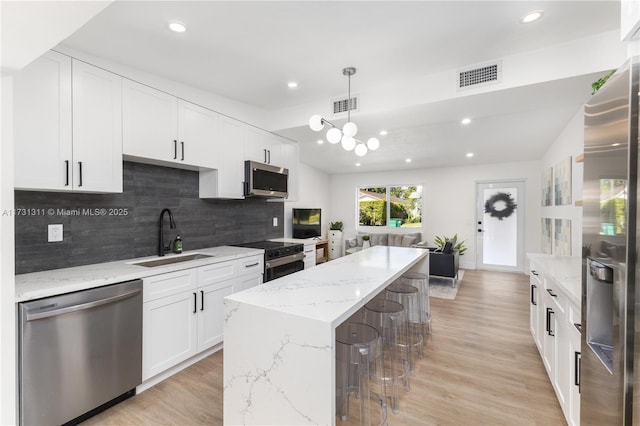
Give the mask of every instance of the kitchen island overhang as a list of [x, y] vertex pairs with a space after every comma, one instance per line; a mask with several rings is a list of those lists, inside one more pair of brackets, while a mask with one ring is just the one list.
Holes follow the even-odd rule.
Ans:
[[407, 271], [429, 274], [429, 251], [417, 248], [375, 246], [370, 248], [230, 296], [225, 298], [224, 320], [224, 423], [228, 425], [246, 424], [263, 425], [268, 424], [335, 424], [335, 328], [346, 320], [386, 287]]

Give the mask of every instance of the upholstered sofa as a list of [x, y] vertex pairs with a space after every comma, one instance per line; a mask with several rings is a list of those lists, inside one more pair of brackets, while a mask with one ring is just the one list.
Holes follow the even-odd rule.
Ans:
[[391, 246], [408, 247], [422, 243], [421, 237], [421, 233], [418, 232], [414, 233], [364, 233], [360, 232], [356, 236], [349, 239], [345, 239], [345, 253], [348, 253], [348, 250], [356, 248], [361, 249], [364, 241], [363, 236], [367, 235], [371, 236], [369, 242], [371, 246], [375, 246], [379, 245], [386, 246]]

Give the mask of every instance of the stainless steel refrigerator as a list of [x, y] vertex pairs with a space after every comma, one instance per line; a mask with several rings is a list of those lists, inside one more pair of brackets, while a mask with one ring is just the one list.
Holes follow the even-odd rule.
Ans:
[[582, 312], [582, 332], [580, 372], [581, 425], [640, 425], [640, 376], [640, 335], [640, 308], [636, 308], [640, 295], [636, 290], [639, 265], [637, 259], [639, 222], [637, 217], [638, 191], [638, 58], [624, 64], [585, 105], [585, 133], [584, 156]]

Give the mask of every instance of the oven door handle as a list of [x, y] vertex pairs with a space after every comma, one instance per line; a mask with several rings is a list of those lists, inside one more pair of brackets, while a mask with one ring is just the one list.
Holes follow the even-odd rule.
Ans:
[[303, 262], [304, 257], [304, 253], [300, 252], [293, 255], [272, 259], [265, 263], [265, 268], [268, 269], [284, 265], [298, 261], [302, 260]]

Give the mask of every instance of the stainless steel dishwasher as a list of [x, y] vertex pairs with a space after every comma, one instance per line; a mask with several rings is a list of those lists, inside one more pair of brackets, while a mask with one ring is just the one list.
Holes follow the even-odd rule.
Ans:
[[136, 393], [134, 388], [142, 382], [142, 280], [138, 280], [21, 303], [19, 307], [19, 383], [20, 423], [24, 425], [61, 425], [69, 422], [76, 423]]

